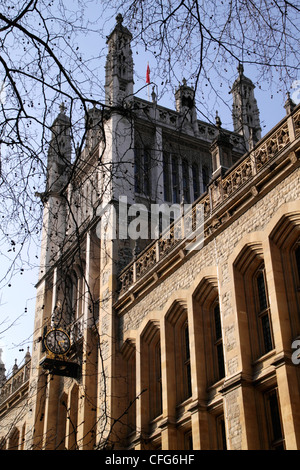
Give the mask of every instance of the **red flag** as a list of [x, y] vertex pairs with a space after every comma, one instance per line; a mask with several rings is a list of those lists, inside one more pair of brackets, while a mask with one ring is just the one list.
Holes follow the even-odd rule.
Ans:
[[150, 71], [149, 62], [147, 66], [146, 77], [146, 83], [149, 84], [150, 84]]

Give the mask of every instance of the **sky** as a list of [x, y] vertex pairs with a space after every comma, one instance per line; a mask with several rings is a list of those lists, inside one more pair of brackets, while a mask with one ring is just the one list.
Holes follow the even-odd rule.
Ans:
[[[35, 286], [38, 274], [39, 241], [37, 238], [34, 243], [28, 244], [25, 248], [25, 262], [21, 265], [24, 271], [17, 267], [14, 275], [0, 291], [0, 347], [3, 351], [2, 359], [6, 367], [6, 374], [10, 373], [16, 358], [18, 365], [21, 365], [28, 346], [32, 351], [32, 335], [34, 324], [35, 298], [36, 291]], [[285, 116], [284, 104], [286, 96], [275, 93], [262, 85], [260, 90], [257, 86], [255, 94], [259, 106], [262, 129], [262, 135], [264, 135]], [[141, 46], [133, 51], [135, 70], [135, 90], [143, 88], [137, 95], [144, 99], [148, 99], [148, 91], [145, 85], [146, 69], [148, 61], [151, 73], [155, 71], [156, 64], [151, 54], [146, 52], [144, 48]], [[218, 111], [224, 126], [232, 130], [231, 111], [225, 107]], [[6, 275], [10, 260], [2, 255], [0, 262], [0, 280]], [[158, 103], [164, 106], [175, 109], [175, 101], [174, 96], [167, 95]], [[90, 38], [85, 38], [83, 47], [98, 47]], [[250, 78], [255, 75], [255, 70], [246, 67], [244, 73]], [[37, 260], [28, 267], [26, 260]], [[105, 40], [102, 44], [97, 45], [105, 48]], [[107, 35], [111, 28], [107, 25]], [[198, 119], [204, 119], [199, 114]], [[104, 79], [104, 72], [100, 79]], [[13, 253], [9, 252], [7, 256]], [[31, 267], [37, 264], [35, 268]]]

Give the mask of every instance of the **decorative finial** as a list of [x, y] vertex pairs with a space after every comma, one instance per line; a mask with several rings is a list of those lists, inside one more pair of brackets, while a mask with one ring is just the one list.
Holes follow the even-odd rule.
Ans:
[[289, 115], [294, 109], [296, 105], [295, 104], [293, 100], [291, 98], [289, 90], [287, 93], [287, 97], [286, 101], [284, 105], [284, 107], [286, 110], [286, 114]]
[[156, 103], [157, 99], [155, 91], [155, 84], [152, 88], [152, 92], [151, 94], [152, 98], [152, 102], [155, 103]]
[[119, 13], [116, 17], [117, 24], [122, 25], [123, 19], [123, 18], [122, 14]]
[[27, 351], [25, 355], [25, 362], [27, 362], [31, 359], [31, 355], [29, 349], [30, 349], [28, 345], [27, 350]]
[[239, 62], [239, 64], [237, 68], [238, 71], [240, 76], [242, 76], [244, 71], [244, 65], [243, 67], [242, 63]]
[[65, 114], [66, 109], [67, 109], [64, 103], [62, 102], [60, 105], [60, 113]]
[[15, 374], [18, 370], [17, 359], [15, 359], [15, 363], [12, 369], [13, 369], [13, 374]]
[[216, 125], [217, 128], [220, 129], [222, 124], [221, 120], [218, 114], [218, 111], [216, 111], [215, 121]]
[[183, 85], [186, 86], [187, 82], [187, 81], [184, 77], [182, 80]]

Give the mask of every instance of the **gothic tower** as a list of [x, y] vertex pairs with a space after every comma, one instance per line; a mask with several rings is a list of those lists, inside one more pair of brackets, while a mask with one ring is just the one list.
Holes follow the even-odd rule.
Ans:
[[124, 101], [133, 97], [133, 64], [132, 53], [130, 43], [132, 36], [129, 30], [122, 25], [123, 18], [120, 13], [116, 18], [117, 22], [116, 26], [107, 39], [108, 48], [108, 52], [105, 69], [106, 70], [105, 89], [105, 103], [109, 106], [116, 106], [124, 104]]
[[259, 116], [259, 112], [256, 99], [255, 100], [254, 92], [255, 86], [251, 80], [244, 75], [244, 67], [240, 63], [238, 68], [239, 76], [235, 81], [231, 90], [233, 97], [233, 105], [232, 112], [234, 131], [244, 136], [245, 144], [247, 150], [251, 150], [261, 138], [261, 129]]
[[186, 79], [184, 78], [181, 86], [175, 91], [176, 110], [180, 115], [180, 124], [184, 127], [185, 131], [190, 131], [196, 135], [198, 134], [197, 125], [197, 118], [195, 102], [195, 92], [193, 88], [187, 85]]
[[55, 258], [65, 235], [65, 200], [62, 196], [61, 193], [68, 180], [68, 176], [71, 165], [71, 150], [70, 121], [66, 114], [65, 106], [61, 103], [60, 112], [51, 127], [51, 139], [49, 145], [47, 164], [46, 188], [44, 194], [39, 194], [44, 204], [43, 229], [41, 256], [41, 276], [45, 275], [45, 271], [49, 265]]

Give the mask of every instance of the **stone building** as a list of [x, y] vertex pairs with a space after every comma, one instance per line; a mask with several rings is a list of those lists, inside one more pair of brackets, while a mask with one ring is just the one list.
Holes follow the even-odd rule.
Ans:
[[43, 198], [44, 212], [40, 273], [38, 282], [32, 356], [7, 379], [1, 361], [0, 444], [4, 449], [187, 449], [300, 449], [299, 387], [300, 319], [300, 207], [299, 200], [300, 108], [287, 98], [285, 117], [261, 139], [258, 107], [254, 95], [254, 86], [240, 65], [232, 90], [234, 132], [226, 131], [217, 115], [215, 125], [197, 120], [193, 88], [183, 80], [175, 95], [176, 111], [160, 106], [153, 90], [151, 102], [134, 97], [131, 34], [118, 16], [115, 28], [108, 38], [104, 109], [91, 108], [87, 121], [88, 129], [85, 148], [76, 154], [76, 165], [71, 158], [69, 121], [63, 107], [53, 125], [48, 158], [48, 178]]

